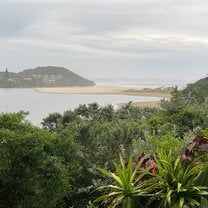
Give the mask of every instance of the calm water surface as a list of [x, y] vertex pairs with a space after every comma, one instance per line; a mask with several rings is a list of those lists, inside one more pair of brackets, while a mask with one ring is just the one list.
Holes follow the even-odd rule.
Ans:
[[42, 118], [46, 117], [49, 113], [56, 112], [62, 112], [70, 109], [74, 110], [73, 109], [79, 106], [79, 104], [87, 104], [91, 103], [96, 102], [101, 106], [109, 104], [115, 105], [121, 103], [126, 103], [130, 101], [138, 102], [147, 101], [157, 101], [161, 99], [157, 97], [130, 96], [124, 95], [109, 95], [87, 94], [62, 94], [40, 93], [35, 91], [31, 89], [0, 89], [0, 112], [17, 112], [21, 110], [27, 111], [31, 112], [30, 113], [27, 118], [27, 119], [31, 121], [35, 124], [39, 125], [42, 120]]

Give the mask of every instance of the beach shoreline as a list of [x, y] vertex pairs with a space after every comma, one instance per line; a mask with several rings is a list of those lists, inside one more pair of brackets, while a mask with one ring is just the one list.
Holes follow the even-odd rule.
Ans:
[[134, 88], [121, 87], [109, 86], [92, 86], [88, 87], [54, 87], [33, 88], [36, 92], [45, 93], [64, 94], [113, 94], [126, 95], [141, 96], [154, 97], [169, 98], [172, 96], [168, 93], [164, 93], [152, 91], [144, 91], [143, 88], [138, 88], [140, 87]]
[[[163, 93], [151, 90], [147, 92], [142, 88], [137, 87], [137, 88], [120, 87], [110, 86], [92, 86], [88, 87], [57, 87], [51, 88], [53, 87], [47, 88], [33, 88], [36, 92], [43, 93], [65, 94], [106, 94], [125, 95], [136, 96], [155, 97], [159, 97], [162, 99], [168, 99], [172, 96], [168, 93]], [[133, 106], [142, 107], [150, 106], [151, 107], [155, 107], [159, 106], [160, 101], [146, 101], [142, 102], [133, 102], [132, 104]]]

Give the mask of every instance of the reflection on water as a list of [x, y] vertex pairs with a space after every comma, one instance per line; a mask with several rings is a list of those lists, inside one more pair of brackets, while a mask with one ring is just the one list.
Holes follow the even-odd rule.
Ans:
[[34, 91], [31, 89], [0, 89], [0, 112], [16, 112], [22, 110], [31, 112], [27, 118], [27, 119], [31, 121], [35, 124], [40, 124], [42, 118], [46, 117], [49, 113], [56, 112], [62, 112], [71, 109], [73, 109], [79, 106], [79, 104], [87, 104], [91, 103], [96, 102], [100, 105], [105, 105], [110, 104], [115, 105], [121, 103], [126, 103], [130, 101], [157, 101], [161, 99], [157, 97], [130, 96], [124, 95], [116, 95], [108, 94], [110, 95], [87, 94], [59, 94], [41, 93]]

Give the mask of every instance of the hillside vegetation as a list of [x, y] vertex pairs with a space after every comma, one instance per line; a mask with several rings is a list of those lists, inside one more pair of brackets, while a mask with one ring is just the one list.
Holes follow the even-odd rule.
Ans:
[[[67, 208], [71, 207], [80, 208], [108, 208], [113, 207], [140, 208], [207, 208], [208, 200], [208, 106], [205, 100], [206, 94], [202, 93], [202, 101], [195, 96], [183, 95], [186, 90], [190, 90], [188, 94], [192, 93], [190, 86], [183, 91], [178, 91], [176, 87], [172, 92], [172, 98], [168, 100], [163, 100], [160, 108], [143, 107], [143, 108], [133, 107], [130, 103], [116, 110], [110, 105], [102, 107], [95, 103], [87, 105], [81, 105], [74, 110], [69, 110], [62, 113], [54, 112], [43, 119], [41, 128], [34, 126], [25, 119], [26, 114], [22, 112], [11, 114], [0, 114], [0, 208]], [[201, 82], [196, 82], [194, 90], [197, 95], [201, 93]], [[207, 86], [204, 91], [208, 90]]]
[[188, 84], [188, 86], [182, 91], [182, 95], [188, 98], [194, 97], [195, 98], [200, 102], [208, 101], [208, 76], [204, 78], [199, 80], [196, 82], [192, 84]]
[[65, 68], [61, 67], [48, 66], [46, 67], [39, 67], [32, 69], [28, 69], [18, 73], [11, 73], [7, 70], [4, 72], [0, 72], [0, 87], [5, 88], [12, 88], [25, 87], [29, 88], [38, 87], [57, 87], [78, 86], [90, 86], [95, 85], [95, 83], [80, 76]]

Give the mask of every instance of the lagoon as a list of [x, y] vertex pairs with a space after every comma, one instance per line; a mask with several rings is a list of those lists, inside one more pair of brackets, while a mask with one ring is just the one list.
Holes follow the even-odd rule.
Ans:
[[81, 104], [87, 104], [95, 102], [102, 106], [109, 104], [111, 104], [115, 106], [121, 103], [128, 103], [129, 101], [138, 102], [158, 101], [162, 98], [157, 97], [135, 96], [124, 95], [102, 94], [65, 94], [43, 93], [38, 92], [31, 89], [5, 89], [1, 88], [0, 91], [0, 112], [17, 112], [22, 110], [25, 111], [29, 111], [27, 118], [30, 121], [34, 124], [39, 125], [44, 117], [46, 117], [49, 113], [58, 112], [62, 113], [63, 112], [70, 109], [73, 110]]

